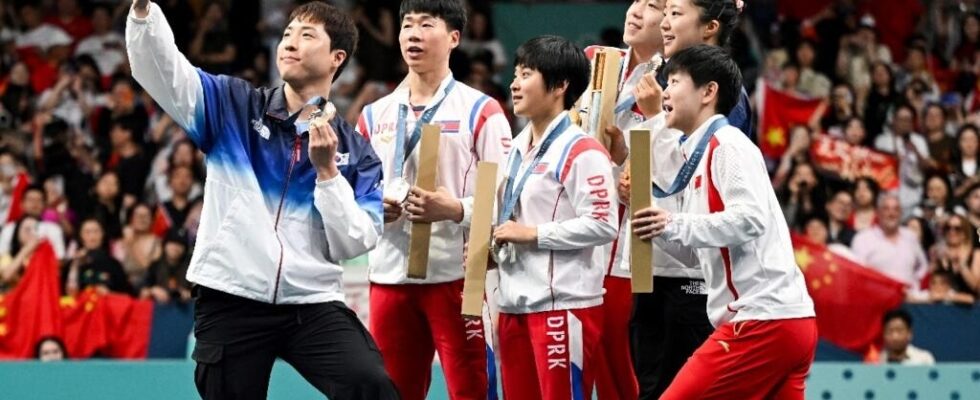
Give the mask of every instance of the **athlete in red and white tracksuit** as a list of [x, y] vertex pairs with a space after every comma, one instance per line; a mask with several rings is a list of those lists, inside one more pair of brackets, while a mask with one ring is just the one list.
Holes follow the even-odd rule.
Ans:
[[[537, 241], [533, 244], [513, 244], [517, 259], [499, 264], [500, 279], [498, 303], [500, 308], [499, 339], [504, 396], [507, 400], [590, 398], [594, 373], [606, 366], [593, 364], [602, 325], [603, 279], [605, 268], [592, 262], [593, 254], [615, 238], [618, 219], [617, 203], [609, 157], [603, 146], [572, 123], [551, 145], [531, 173], [519, 196], [512, 220], [521, 225], [536, 227]], [[509, 171], [514, 158], [520, 161], [520, 168], [506, 179], [518, 180], [532, 164], [543, 140], [529, 148], [531, 133], [530, 124], [515, 139], [508, 163], [501, 165]], [[550, 124], [545, 132], [550, 132], [567, 118], [567, 112], [561, 112]], [[498, 208], [504, 200], [503, 189], [498, 199]]]
[[[633, 306], [629, 257], [629, 246], [630, 230], [628, 206], [617, 201], [619, 234], [616, 240], [596, 249], [593, 259], [594, 265], [605, 267], [603, 312], [604, 320], [601, 333], [602, 337], [597, 355], [597, 362], [606, 367], [596, 370], [596, 388], [600, 399], [636, 398], [639, 390], [631, 356], [630, 335], [630, 319]], [[639, 62], [632, 69], [628, 68], [633, 51], [619, 50], [623, 60], [621, 70], [620, 87], [616, 105], [628, 101], [635, 87], [649, 67], [651, 61]], [[644, 118], [635, 102], [631, 107], [619, 111], [615, 114], [614, 123], [623, 132], [625, 141], [629, 144], [629, 130], [643, 122]], [[617, 183], [623, 171], [623, 167], [613, 162], [613, 177]], [[591, 46], [585, 49], [586, 55], [591, 61], [599, 46]], [[655, 252], [656, 256], [665, 252]]]
[[[428, 390], [434, 353], [438, 351], [451, 399], [496, 398], [495, 370], [487, 367], [494, 366], [491, 329], [484, 329], [484, 321], [462, 319], [461, 312], [464, 260], [469, 221], [472, 213], [477, 161], [504, 162], [510, 146], [511, 130], [498, 102], [477, 90], [457, 81], [449, 74], [444, 79], [429, 105], [412, 110], [409, 100], [409, 88], [406, 84], [389, 95], [364, 108], [357, 124], [358, 131], [368, 137], [382, 164], [386, 181], [393, 177], [399, 108], [403, 105], [415, 112], [407, 112], [406, 131], [410, 135], [423, 111], [441, 102], [431, 122], [442, 126], [436, 187], [444, 187], [463, 204], [463, 219], [460, 223], [445, 221], [433, 223], [426, 279], [407, 279], [407, 258], [411, 223], [404, 217], [385, 225], [384, 233], [376, 249], [369, 254], [370, 306], [369, 328], [381, 351], [386, 368], [404, 399], [425, 399]], [[417, 145], [404, 165], [404, 176], [408, 182], [415, 182], [419, 150]]]
[[[670, 214], [663, 232], [654, 241], [682, 261], [699, 262], [705, 275], [708, 294], [708, 316], [716, 330], [686, 363], [662, 398], [667, 399], [695, 399], [802, 398], [804, 380], [813, 358], [817, 336], [813, 303], [807, 291], [802, 273], [796, 264], [787, 226], [769, 180], [764, 161], [758, 149], [738, 128], [727, 125], [716, 131], [686, 188], [679, 194], [666, 200], [676, 202], [680, 212]], [[723, 116], [715, 115], [706, 121], [681, 144], [672, 144], [686, 157], [690, 156], [711, 123]], [[660, 171], [662, 181], [673, 179], [666, 171]]]
[[[705, 297], [703, 275], [697, 264], [684, 264], [654, 244], [653, 263], [659, 293], [633, 295], [631, 286], [630, 257], [631, 226], [628, 203], [620, 202], [619, 206], [619, 234], [616, 240], [594, 252], [594, 262], [605, 267], [604, 323], [598, 362], [608, 367], [597, 372], [596, 386], [600, 400], [645, 397], [659, 397], [686, 360], [711, 332], [704, 310]], [[657, 140], [677, 141], [683, 133], [666, 127], [664, 118], [646, 120], [632, 96], [634, 89], [646, 73], [652, 70], [653, 60], [640, 61], [632, 68], [628, 68], [635, 53], [628, 49], [619, 51], [624, 60], [614, 123], [622, 132], [625, 144], [629, 147], [630, 129], [649, 129]], [[676, 152], [655, 154], [656, 166], [672, 169], [684, 161]], [[657, 203], [667, 211], [679, 211], [674, 200]], [[614, 176], [618, 182], [625, 166], [613, 164]], [[599, 46], [592, 46], [585, 49], [588, 58], [592, 59]], [[629, 108], [618, 106], [632, 102]]]

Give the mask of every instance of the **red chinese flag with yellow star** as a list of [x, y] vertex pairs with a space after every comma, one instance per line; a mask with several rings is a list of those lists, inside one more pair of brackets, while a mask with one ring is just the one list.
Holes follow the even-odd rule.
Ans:
[[50, 242], [43, 241], [38, 246], [25, 268], [23, 277], [6, 296], [0, 296], [0, 358], [34, 358], [35, 347], [40, 338], [47, 336], [63, 336], [63, 327], [58, 300], [60, 295], [59, 280], [59, 265]]
[[881, 319], [886, 312], [901, 305], [904, 298], [903, 284], [849, 259], [830, 252], [825, 246], [812, 243], [803, 237], [794, 235], [793, 241], [797, 263], [803, 272], [809, 292], [814, 302], [819, 333], [822, 338], [842, 348], [857, 352], [862, 354], [881, 337]]
[[808, 99], [799, 97], [773, 88], [767, 84], [762, 91], [762, 98], [760, 102], [762, 105], [760, 131], [758, 137], [761, 152], [768, 158], [777, 159], [781, 157], [789, 145], [790, 129], [797, 125], [807, 125], [821, 103], [821, 99]]
[[65, 328], [65, 343], [69, 353], [74, 358], [86, 358], [98, 355], [114, 358], [139, 359], [147, 357], [152, 322], [153, 302], [146, 300], [137, 300], [127, 295], [115, 293], [100, 293], [94, 288], [88, 288], [75, 297], [62, 299], [62, 308]]

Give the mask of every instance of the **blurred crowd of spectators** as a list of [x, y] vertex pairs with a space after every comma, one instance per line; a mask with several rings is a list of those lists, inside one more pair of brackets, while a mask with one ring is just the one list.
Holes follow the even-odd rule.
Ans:
[[[980, 15], [975, 1], [897, 1], [833, 1], [817, 11], [794, 19], [784, 16], [773, 21], [761, 36], [746, 36], [745, 48], [751, 54], [759, 54], [758, 79], [768, 85], [804, 98], [823, 99], [823, 104], [810, 122], [791, 129], [787, 153], [779, 160], [773, 160], [773, 182], [789, 225], [808, 238], [905, 284], [909, 302], [973, 304], [980, 291], [980, 257], [977, 232], [980, 227], [980, 176], [977, 164], [980, 133]], [[874, 179], [823, 174], [811, 159], [811, 141], [820, 134], [895, 156], [898, 166], [898, 189], [884, 191]]]
[[[125, 47], [124, 28], [131, 0], [0, 1], [0, 222], [6, 222], [0, 232], [0, 294], [17, 284], [39, 242], [48, 240], [62, 263], [63, 292], [70, 295], [90, 286], [164, 302], [190, 300], [191, 292], [185, 276], [197, 227], [205, 174], [202, 155], [184, 133], [131, 78]], [[174, 32], [177, 45], [193, 64], [210, 72], [234, 75], [257, 85], [279, 85], [273, 57], [288, 15], [297, 2], [288, 0], [234, 1], [159, 0]], [[406, 73], [398, 47], [398, 0], [335, 1], [353, 14], [361, 34], [359, 49], [350, 68], [337, 78], [331, 99], [345, 118], [354, 123], [362, 106], [390, 92]], [[506, 102], [505, 92], [494, 76], [505, 66], [504, 46], [494, 38], [489, 2], [474, 2], [464, 42], [452, 58], [455, 77]]]
[[[977, 1], [928, 0], [847, 0], [806, 2], [761, 0], [748, 2], [731, 47], [752, 92], [765, 83], [780, 90], [825, 101], [811, 123], [795, 127], [789, 135], [789, 151], [772, 165], [773, 181], [789, 224], [802, 235], [906, 284], [910, 301], [971, 304], [980, 292], [980, 258], [977, 233], [980, 224], [980, 31]], [[0, 291], [15, 285], [39, 240], [50, 240], [62, 262], [63, 289], [68, 295], [88, 286], [169, 302], [189, 300], [189, 286], [184, 278], [196, 230], [205, 173], [202, 155], [130, 76], [123, 33], [129, 0], [46, 0], [42, 1], [0, 1], [0, 217], [9, 216], [0, 234]], [[160, 0], [181, 50], [196, 65], [211, 72], [235, 75], [256, 85], [279, 84], [272, 55], [295, 0], [234, 1]], [[347, 121], [354, 122], [363, 106], [390, 92], [406, 73], [398, 48], [397, 0], [337, 0], [354, 15], [362, 38], [353, 62], [335, 82], [331, 98]], [[469, 23], [451, 63], [456, 78], [509, 104], [504, 80], [509, 61], [503, 45], [495, 36], [491, 1], [470, 1]], [[827, 176], [809, 161], [810, 142], [819, 133], [895, 155], [899, 161], [900, 188], [886, 193], [873, 179]], [[606, 45], [619, 45], [617, 28], [582, 27], [602, 34]]]

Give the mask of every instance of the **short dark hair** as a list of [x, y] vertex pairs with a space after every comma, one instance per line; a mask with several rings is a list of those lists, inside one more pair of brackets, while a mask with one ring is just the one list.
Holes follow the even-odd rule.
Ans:
[[40, 193], [46, 202], [46, 194], [45, 190], [43, 186], [39, 184], [31, 184], [26, 186], [21, 195], [22, 200], [28, 193], [36, 191]]
[[736, 2], [732, 0], [693, 0], [692, 3], [700, 9], [699, 18], [699, 22], [703, 25], [709, 23], [713, 20], [717, 20], [720, 26], [718, 36], [718, 45], [723, 47], [728, 46], [733, 32], [737, 28], [739, 11], [736, 6]]
[[737, 65], [726, 50], [715, 46], [701, 44], [685, 49], [679, 52], [671, 58], [665, 67], [665, 74], [669, 75], [683, 72], [690, 75], [696, 87], [702, 87], [710, 82], [715, 82], [718, 86], [718, 98], [715, 111], [726, 116], [738, 103], [742, 87], [742, 78], [741, 73]]
[[331, 44], [331, 50], [344, 50], [347, 55], [344, 61], [338, 68], [333, 78], [334, 80], [340, 75], [355, 53], [359, 37], [355, 23], [349, 14], [323, 1], [313, 1], [294, 8], [289, 17], [289, 21], [296, 19], [306, 22], [317, 23], [322, 23], [326, 32], [330, 38]]
[[564, 94], [563, 109], [570, 109], [585, 90], [589, 83], [590, 64], [583, 50], [568, 40], [559, 36], [547, 35], [533, 38], [525, 42], [517, 49], [514, 63], [515, 67], [521, 66], [541, 72], [547, 90], [552, 92], [566, 82], [568, 86]]
[[467, 21], [467, 13], [465, 7], [460, 0], [405, 0], [401, 2], [399, 10], [399, 21], [403, 20], [407, 14], [414, 13], [424, 13], [444, 20], [450, 29], [459, 31], [463, 34]]
[[890, 116], [889, 121], [890, 123], [894, 122], [895, 116], [902, 110], [908, 111], [911, 115], [913, 120], [913, 124], [915, 123], [918, 116], [915, 107], [907, 102], [903, 101], [896, 104], [892, 107]]
[[913, 326], [912, 322], [912, 318], [909, 312], [904, 309], [895, 309], [887, 312], [884, 316], [882, 320], [882, 324], [883, 326], [887, 324], [891, 321], [895, 319], [899, 319], [903, 321], [907, 326], [911, 330]]
[[925, 105], [922, 114], [924, 118], [931, 109], [938, 109], [944, 119], [948, 118], [948, 114], [947, 109], [937, 102], [930, 102]]
[[147, 122], [145, 121], [134, 113], [128, 113], [112, 119], [111, 129], [117, 127], [129, 132], [133, 141], [139, 141], [146, 129]]
[[41, 337], [36, 343], [35, 346], [34, 359], [40, 359], [41, 348], [44, 343], [50, 341], [56, 343], [61, 350], [63, 354], [64, 359], [68, 359], [68, 354], [66, 346], [64, 342], [60, 337], [56, 336], [49, 335]]
[[931, 273], [930, 281], [932, 279], [940, 279], [950, 286], [954, 291], [961, 291], [961, 289], [957, 283], [957, 276], [953, 271], [941, 269], [937, 269]]
[[874, 199], [872, 200], [876, 202], [879, 195], [881, 191], [881, 188], [877, 181], [870, 177], [866, 176], [863, 176], [856, 179], [854, 185], [855, 191], [859, 184], [863, 182], [868, 188], [872, 193]]
[[149, 211], [151, 219], [151, 224], [154, 217], [155, 207], [154, 207], [148, 203], [142, 202], [137, 202], [125, 210], [125, 215], [126, 219], [125, 223], [128, 224], [132, 223], [135, 213], [138, 208], [145, 208]]

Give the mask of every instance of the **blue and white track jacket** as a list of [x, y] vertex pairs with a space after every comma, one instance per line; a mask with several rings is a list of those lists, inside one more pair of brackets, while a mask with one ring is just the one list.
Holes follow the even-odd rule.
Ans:
[[255, 88], [241, 79], [212, 75], [193, 67], [175, 46], [172, 32], [160, 8], [152, 2], [149, 15], [141, 20], [131, 11], [126, 28], [127, 47], [134, 77], [181, 127], [206, 155], [207, 174], [202, 217], [187, 279], [200, 285], [261, 302], [283, 304], [305, 304], [344, 300], [342, 269], [337, 261], [357, 257], [375, 247], [382, 231], [381, 163], [366, 139], [338, 117], [330, 123], [340, 140], [336, 161], [341, 175], [319, 183], [308, 155], [308, 132], [298, 136], [295, 125], [289, 121], [283, 88]]

